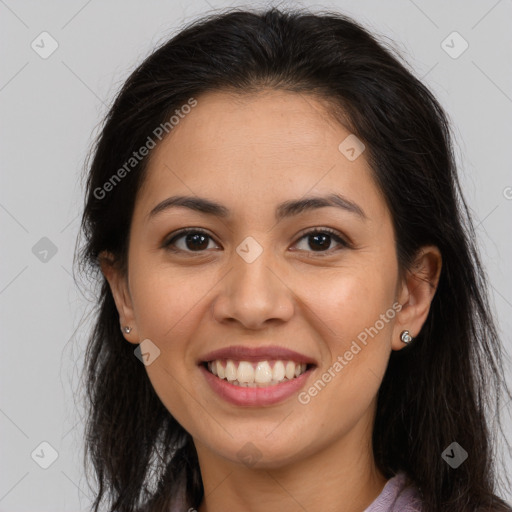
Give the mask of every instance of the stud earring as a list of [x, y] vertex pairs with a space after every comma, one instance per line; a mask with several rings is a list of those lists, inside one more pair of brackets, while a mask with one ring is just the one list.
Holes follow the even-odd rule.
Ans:
[[403, 343], [409, 344], [412, 340], [413, 339], [408, 330], [404, 330], [400, 335], [400, 338]]
[[122, 329], [124, 333], [129, 334], [132, 330], [133, 329], [129, 326], [124, 326]]

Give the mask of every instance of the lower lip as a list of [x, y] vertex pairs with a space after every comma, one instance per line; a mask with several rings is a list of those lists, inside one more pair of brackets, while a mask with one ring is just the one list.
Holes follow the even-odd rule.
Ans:
[[226, 379], [221, 379], [210, 372], [201, 364], [199, 367], [207, 381], [215, 392], [227, 401], [235, 405], [242, 406], [262, 406], [275, 404], [283, 401], [301, 389], [314, 369], [314, 367], [310, 368], [300, 376], [279, 384], [259, 388], [257, 387], [244, 387], [231, 384]]

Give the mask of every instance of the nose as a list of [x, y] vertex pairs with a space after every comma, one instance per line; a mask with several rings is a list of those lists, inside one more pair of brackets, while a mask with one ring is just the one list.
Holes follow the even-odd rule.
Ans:
[[270, 250], [266, 249], [254, 261], [249, 262], [235, 253], [233, 267], [219, 284], [219, 292], [212, 305], [213, 315], [216, 321], [222, 323], [237, 322], [247, 329], [257, 329], [268, 327], [268, 323], [285, 322], [292, 317], [294, 310], [294, 293], [284, 271], [279, 269]]

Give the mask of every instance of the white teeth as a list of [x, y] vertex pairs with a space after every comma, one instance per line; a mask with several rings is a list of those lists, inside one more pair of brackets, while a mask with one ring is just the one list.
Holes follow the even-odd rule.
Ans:
[[296, 366], [293, 362], [289, 361], [288, 363], [287, 361], [286, 367], [285, 374], [288, 379], [292, 379], [295, 375], [295, 366]]
[[254, 377], [254, 381], [258, 383], [269, 383], [272, 379], [272, 369], [267, 361], [258, 362]]
[[225, 372], [225, 376], [228, 381], [233, 381], [237, 379], [237, 370], [233, 361], [232, 360], [228, 360], [226, 365]]
[[[237, 372], [237, 380], [241, 383], [245, 383], [254, 382], [254, 368], [250, 363], [242, 360], [239, 364]], [[219, 363], [216, 364], [219, 366]]]
[[222, 379], [226, 378], [225, 377], [225, 369], [222, 365], [220, 361], [214, 361], [213, 363], [213, 367], [216, 368], [217, 372], [217, 376]]
[[275, 385], [290, 380], [299, 376], [306, 371], [307, 365], [304, 363], [296, 363], [292, 361], [275, 360], [273, 366], [267, 361], [262, 361], [255, 363], [246, 361], [220, 360], [216, 360], [208, 362], [208, 368], [210, 372], [222, 379], [226, 379], [232, 384], [244, 387], [263, 387]]
[[276, 362], [272, 371], [273, 375], [273, 380], [278, 381], [280, 381], [284, 379], [285, 375], [285, 369], [284, 365], [282, 361], [276, 361]]

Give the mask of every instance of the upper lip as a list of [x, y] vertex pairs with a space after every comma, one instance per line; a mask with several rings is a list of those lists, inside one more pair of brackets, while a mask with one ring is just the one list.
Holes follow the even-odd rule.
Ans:
[[236, 345], [215, 350], [204, 355], [199, 359], [199, 364], [220, 359], [230, 359], [240, 361], [247, 361], [254, 362], [266, 360], [281, 360], [318, 365], [315, 359], [287, 348], [276, 346], [251, 347], [240, 345]]

